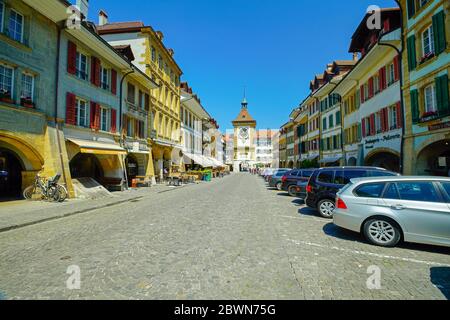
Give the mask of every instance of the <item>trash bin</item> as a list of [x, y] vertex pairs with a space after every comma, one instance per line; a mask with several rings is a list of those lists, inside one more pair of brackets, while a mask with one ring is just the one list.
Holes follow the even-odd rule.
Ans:
[[212, 179], [212, 174], [211, 172], [207, 172], [206, 174], [205, 172], [205, 181], [210, 182]]

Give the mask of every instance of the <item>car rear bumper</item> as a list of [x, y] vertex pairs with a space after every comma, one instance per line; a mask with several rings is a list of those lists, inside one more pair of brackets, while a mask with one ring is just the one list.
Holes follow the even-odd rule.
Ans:
[[361, 228], [362, 218], [359, 216], [352, 215], [348, 210], [344, 210], [336, 208], [333, 215], [333, 223], [338, 226], [352, 231], [359, 232], [361, 231]]

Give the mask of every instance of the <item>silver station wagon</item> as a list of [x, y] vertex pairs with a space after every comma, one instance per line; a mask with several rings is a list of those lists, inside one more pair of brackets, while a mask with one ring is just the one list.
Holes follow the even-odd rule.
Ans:
[[450, 178], [438, 177], [405, 177], [398, 176], [394, 177], [383, 177], [354, 179], [336, 194], [336, 207], [333, 218], [336, 226], [362, 233], [368, 241], [375, 245], [389, 247], [395, 246], [401, 241], [446, 246], [450, 247]]

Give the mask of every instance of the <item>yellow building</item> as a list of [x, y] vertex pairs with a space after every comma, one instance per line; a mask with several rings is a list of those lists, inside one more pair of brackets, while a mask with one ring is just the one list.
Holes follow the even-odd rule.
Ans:
[[151, 26], [146, 26], [141, 22], [108, 23], [106, 14], [101, 11], [100, 24], [97, 28], [100, 35], [113, 46], [130, 45], [135, 55], [135, 64], [158, 84], [159, 88], [152, 91], [151, 98], [150, 127], [155, 174], [162, 178], [164, 170], [171, 171], [174, 166], [182, 165], [180, 154], [181, 148], [180, 91], [180, 78], [182, 71], [174, 59], [174, 51], [165, 47], [163, 41], [164, 37], [162, 31], [154, 31]]
[[403, 35], [404, 49], [402, 59], [403, 81], [403, 92], [405, 115], [404, 156], [404, 174], [442, 175], [447, 176], [450, 172], [450, 119], [449, 86], [450, 60], [449, 53], [450, 33], [449, 29], [450, 21], [450, 2], [445, 0], [431, 0], [427, 1], [409, 0], [400, 0], [403, 18]]
[[241, 104], [242, 105], [241, 110], [236, 119], [231, 122], [234, 128], [234, 150], [233, 171], [238, 172], [247, 169], [253, 168], [256, 164], [256, 127], [257, 123], [249, 113], [247, 100], [244, 98]]

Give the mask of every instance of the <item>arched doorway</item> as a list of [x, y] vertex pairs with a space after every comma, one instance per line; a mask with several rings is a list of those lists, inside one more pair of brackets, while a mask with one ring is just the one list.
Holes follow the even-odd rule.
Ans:
[[393, 153], [386, 151], [382, 151], [378, 152], [368, 156], [365, 161], [365, 165], [368, 166], [383, 168], [390, 171], [396, 172], [400, 172], [400, 161], [399, 156]]
[[450, 166], [450, 139], [445, 139], [433, 143], [427, 146], [421, 150], [417, 157], [416, 168], [417, 174], [421, 175], [444, 176], [449, 176]]
[[104, 175], [102, 167], [98, 159], [95, 155], [89, 154], [79, 153], [70, 161], [69, 165], [72, 179], [85, 178], [91, 178], [95, 180], [100, 183], [102, 182]]
[[350, 166], [356, 166], [357, 164], [357, 159], [354, 157], [350, 157], [348, 160], [348, 161], [347, 165]]
[[136, 178], [138, 176], [139, 168], [137, 159], [132, 155], [128, 155], [125, 160], [126, 170], [127, 170], [128, 186], [131, 187], [132, 185], [132, 180]]
[[10, 200], [19, 199], [22, 197], [22, 172], [25, 169], [19, 157], [13, 152], [9, 150], [0, 148], [0, 201], [6, 201]]

